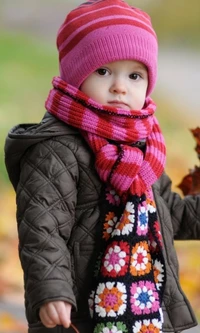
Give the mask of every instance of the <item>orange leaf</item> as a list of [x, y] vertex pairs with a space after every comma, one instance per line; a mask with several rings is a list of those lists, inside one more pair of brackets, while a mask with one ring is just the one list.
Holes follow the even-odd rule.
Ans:
[[199, 160], [200, 158], [200, 127], [198, 127], [194, 129], [191, 129], [191, 131], [193, 135], [194, 139], [195, 137], [196, 142], [197, 146], [196, 144], [195, 151], [197, 152]]
[[[182, 191], [184, 196], [187, 195], [195, 195], [200, 194], [200, 167], [196, 166], [195, 165], [194, 169], [189, 170], [189, 174], [188, 174], [184, 177], [183, 178], [181, 182], [178, 186]], [[192, 132], [193, 136], [195, 139], [197, 144], [195, 150], [197, 153], [199, 160], [200, 158], [200, 127], [198, 127], [194, 129], [189, 130]]]
[[178, 186], [182, 191], [184, 195], [195, 195], [200, 194], [200, 167], [194, 166], [196, 167], [192, 170], [190, 170], [189, 174], [184, 177], [181, 182]]

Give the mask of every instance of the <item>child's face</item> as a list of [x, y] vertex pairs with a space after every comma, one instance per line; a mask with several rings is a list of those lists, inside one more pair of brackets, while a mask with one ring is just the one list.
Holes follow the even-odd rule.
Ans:
[[146, 67], [141, 63], [136, 61], [130, 60], [120, 60], [103, 65], [94, 72], [88, 76], [79, 89], [91, 98], [97, 102], [104, 105], [116, 107], [121, 109], [130, 110], [137, 110], [141, 109], [144, 105], [148, 83], [148, 73]]

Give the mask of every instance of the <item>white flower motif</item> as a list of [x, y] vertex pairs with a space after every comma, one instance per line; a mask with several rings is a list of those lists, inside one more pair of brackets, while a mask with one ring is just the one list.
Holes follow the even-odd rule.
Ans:
[[162, 283], [164, 280], [164, 268], [162, 263], [156, 259], [154, 265], [154, 273], [156, 284], [157, 289], [160, 290], [161, 285], [162, 287]]
[[102, 333], [110, 333], [111, 332], [109, 328], [108, 327], [104, 327], [102, 331]]
[[128, 211], [128, 212], [133, 214], [135, 212], [134, 205], [133, 203], [128, 201], [126, 204], [126, 208], [125, 206], [126, 211]]
[[130, 214], [128, 217], [129, 221], [132, 223], [136, 222], [135, 221], [135, 217], [134, 214]]
[[122, 235], [128, 235], [129, 233], [133, 231], [133, 224], [126, 224], [122, 230]]
[[107, 288], [111, 290], [114, 286], [115, 283], [113, 282], [107, 282], [106, 285]]
[[107, 327], [104, 327], [102, 331], [102, 333], [124, 333], [120, 330], [117, 330], [119, 329], [115, 326], [114, 325], [111, 329]]
[[[161, 322], [157, 319], [153, 319], [152, 322], [154, 326], [160, 329], [162, 328], [162, 322]], [[162, 310], [161, 309], [161, 311], [162, 311]]]
[[152, 213], [156, 212], [156, 208], [152, 205], [151, 204], [147, 204], [147, 208], [150, 213]]
[[123, 293], [124, 293], [125, 300], [127, 297], [126, 292], [126, 288], [124, 284], [119, 282], [117, 282], [117, 286], [116, 286], [120, 292], [121, 291]]
[[161, 328], [162, 330], [162, 323], [157, 319], [152, 319], [152, 321], [150, 320], [136, 321], [134, 326], [133, 327], [133, 333], [140, 333], [141, 331], [141, 329], [143, 325], [144, 325], [147, 329], [152, 323], [154, 327], [159, 329], [160, 331], [158, 332], [162, 333]]
[[96, 305], [95, 310], [96, 308], [96, 312], [100, 315], [99, 316], [104, 318], [105, 316], [106, 318], [106, 311], [103, 307]]
[[121, 305], [118, 311], [118, 315], [123, 315], [126, 309], [126, 304], [122, 304], [124, 305]]
[[120, 236], [121, 232], [119, 231], [121, 230], [117, 228], [119, 224], [119, 222], [118, 222], [115, 227], [115, 228], [112, 232], [111, 237], [116, 236]]
[[136, 321], [135, 326], [133, 326], [133, 333], [139, 333], [141, 329], [142, 325], [142, 322], [140, 321]]
[[117, 221], [117, 217], [115, 216], [114, 218], [107, 221], [107, 222], [110, 227], [107, 228], [106, 231], [108, 234], [112, 233], [113, 229], [113, 227]]
[[102, 331], [102, 333], [122, 333], [122, 331], [118, 331], [117, 327], [115, 326], [114, 325], [111, 329], [107, 327], [104, 327]]
[[132, 223], [136, 222], [135, 221], [135, 219], [134, 212], [135, 214], [134, 204], [130, 202], [127, 202], [125, 209], [128, 213], [130, 213], [128, 216], [128, 220]]
[[116, 315], [115, 311], [114, 310], [110, 310], [108, 313], [108, 317], [115, 317]]

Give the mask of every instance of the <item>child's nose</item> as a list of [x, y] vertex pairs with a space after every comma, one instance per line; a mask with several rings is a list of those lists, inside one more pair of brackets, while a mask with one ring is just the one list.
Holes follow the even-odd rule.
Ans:
[[113, 80], [112, 84], [110, 88], [110, 92], [112, 93], [119, 94], [126, 94], [126, 85], [123, 79], [118, 78], [114, 80]]

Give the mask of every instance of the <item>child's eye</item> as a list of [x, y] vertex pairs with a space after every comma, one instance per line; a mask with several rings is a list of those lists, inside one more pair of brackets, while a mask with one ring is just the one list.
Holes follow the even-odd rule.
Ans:
[[105, 68], [100, 68], [96, 70], [96, 74], [97, 73], [102, 76], [108, 75], [109, 73], [107, 69]]
[[139, 79], [140, 77], [141, 79], [141, 75], [137, 73], [133, 73], [129, 75], [130, 79], [135, 80], [135, 81]]

